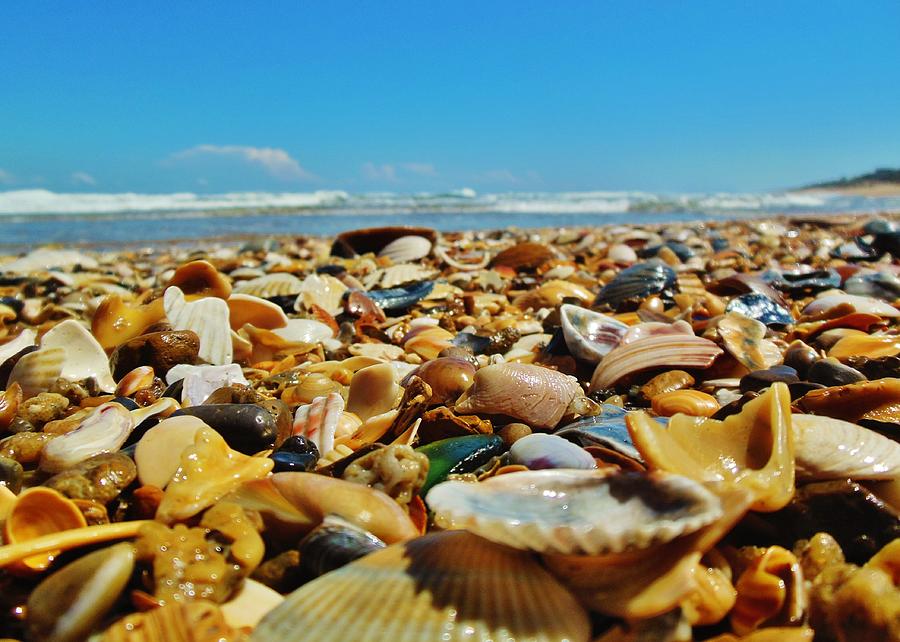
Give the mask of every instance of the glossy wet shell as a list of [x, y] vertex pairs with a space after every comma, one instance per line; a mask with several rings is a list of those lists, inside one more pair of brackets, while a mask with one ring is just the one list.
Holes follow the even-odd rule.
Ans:
[[511, 642], [519, 640], [587, 642], [591, 634], [587, 614], [570, 593], [529, 555], [485, 541], [464, 532], [453, 531], [432, 534], [376, 552], [305, 585], [287, 597], [284, 603], [267, 615], [252, 633], [251, 641], [321, 641], [444, 640], [448, 642], [477, 640]]
[[475, 484], [455, 481], [445, 482], [434, 487], [425, 498], [435, 515], [435, 522], [445, 528], [463, 528], [489, 540], [526, 550], [547, 553], [596, 555], [643, 549], [695, 531], [712, 522], [722, 515], [718, 499], [700, 484], [678, 475], [625, 473], [605, 474], [597, 471], [544, 470], [504, 474]]
[[615, 310], [621, 309], [628, 303], [643, 299], [653, 294], [660, 294], [664, 296], [672, 296], [676, 287], [676, 276], [672, 268], [661, 262], [654, 262], [639, 263], [623, 270], [599, 292], [594, 302], [594, 307], [600, 307], [607, 306]]

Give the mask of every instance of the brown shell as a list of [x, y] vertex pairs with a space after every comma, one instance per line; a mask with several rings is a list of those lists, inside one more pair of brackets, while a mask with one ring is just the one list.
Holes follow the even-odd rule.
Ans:
[[556, 258], [556, 254], [549, 246], [540, 243], [524, 242], [512, 246], [496, 255], [491, 262], [491, 267], [505, 266], [517, 270], [533, 270], [544, 263]]

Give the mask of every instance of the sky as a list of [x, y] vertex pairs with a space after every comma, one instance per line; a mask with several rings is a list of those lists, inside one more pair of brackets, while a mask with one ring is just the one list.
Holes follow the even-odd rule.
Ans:
[[481, 191], [645, 190], [669, 192], [774, 190], [900, 164], [900, 3], [895, 0], [840, 1], [568, 1], [490, 0], [342, 2], [40, 2], [0, 2], [0, 190], [45, 189], [62, 192], [195, 192], [340, 190], [410, 192], [471, 188]]

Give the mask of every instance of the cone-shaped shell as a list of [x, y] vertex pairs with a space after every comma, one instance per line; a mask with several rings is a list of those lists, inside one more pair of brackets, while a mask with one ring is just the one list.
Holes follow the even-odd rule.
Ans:
[[792, 416], [795, 456], [798, 476], [804, 479], [824, 480], [847, 479], [893, 479], [900, 476], [900, 444], [880, 434], [849, 422], [823, 416], [796, 414]]
[[166, 289], [164, 296], [164, 308], [169, 321], [175, 330], [191, 330], [198, 335], [200, 342], [199, 358], [214, 365], [222, 365], [231, 363], [233, 354], [228, 304], [220, 298], [208, 297], [192, 302], [186, 301], [184, 293], [177, 287], [173, 286]]
[[626, 345], [619, 346], [608, 354], [594, 371], [590, 385], [590, 391], [602, 390], [615, 384], [624, 377], [640, 371], [658, 367], [708, 368], [722, 351], [715, 343], [701, 337], [679, 334], [663, 334], [650, 336]]
[[598, 555], [646, 548], [695, 531], [711, 523], [722, 515], [718, 499], [700, 484], [685, 477], [667, 474], [613, 473], [567, 469], [515, 472], [497, 476], [475, 484], [457, 481], [442, 482], [429, 491], [426, 501], [435, 514], [435, 522], [445, 528], [463, 528], [489, 540], [522, 549], [545, 553]]
[[572, 400], [583, 392], [576, 379], [551, 369], [529, 364], [501, 363], [482, 368], [475, 373], [474, 382], [456, 405], [455, 410], [458, 414], [471, 413], [504, 414], [520, 420], [533, 427], [552, 428], [559, 422]]
[[[8, 544], [21, 544], [40, 537], [87, 526], [83, 513], [73, 502], [55, 490], [40, 486], [25, 491], [19, 495], [11, 508], [3, 525], [4, 542]], [[48, 568], [53, 559], [59, 554], [60, 550], [51, 551], [25, 558], [18, 567], [22, 570], [40, 571]]]
[[642, 412], [632, 412], [625, 418], [634, 443], [644, 459], [652, 467], [684, 475], [700, 481], [730, 481], [753, 492], [755, 496], [753, 508], [760, 511], [776, 511], [789, 503], [794, 491], [794, 463], [789, 391], [784, 383], [773, 384], [764, 394], [746, 404], [740, 412], [721, 421], [678, 414], [670, 419], [666, 429]]
[[529, 555], [485, 541], [465, 532], [452, 531], [432, 534], [377, 551], [301, 587], [261, 621], [253, 633], [251, 640], [318, 641], [442, 640], [447, 642], [479, 640], [510, 642], [515, 640], [587, 642], [591, 634], [587, 615], [571, 595]]

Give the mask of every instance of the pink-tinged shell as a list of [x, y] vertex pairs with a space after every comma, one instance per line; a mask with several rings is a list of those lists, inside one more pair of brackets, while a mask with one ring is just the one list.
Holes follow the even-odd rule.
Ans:
[[40, 468], [45, 471], [53, 473], [59, 472], [98, 454], [109, 453], [118, 451], [134, 427], [133, 419], [128, 410], [116, 402], [108, 402], [99, 406], [85, 418], [75, 430], [55, 438], [45, 445], [41, 455]]
[[622, 339], [620, 345], [626, 345], [652, 336], [675, 335], [683, 335], [694, 336], [693, 330], [690, 324], [683, 320], [679, 320], [671, 324], [659, 322], [645, 322], [629, 327]]
[[356, 641], [375, 640], [460, 642], [528, 640], [532, 642], [587, 642], [590, 638], [589, 616], [572, 595], [529, 554], [504, 547], [460, 531], [435, 533], [376, 551], [302, 586], [260, 622], [250, 639], [257, 642], [298, 639]]
[[552, 428], [558, 423], [575, 397], [582, 394], [582, 390], [576, 379], [554, 370], [531, 364], [501, 363], [482, 368], [475, 373], [474, 382], [455, 406], [455, 411], [460, 414], [471, 413], [500, 414], [511, 416], [537, 428]]
[[316, 444], [320, 454], [324, 455], [331, 451], [334, 447], [336, 431], [344, 408], [344, 401], [341, 395], [334, 391], [325, 396], [316, 397], [310, 404], [299, 406], [295, 414], [292, 432], [295, 435], [302, 435]]
[[870, 297], [843, 293], [835, 293], [821, 295], [802, 310], [802, 315], [813, 315], [825, 312], [839, 305], [848, 304], [853, 307], [856, 312], [874, 314], [883, 317], [900, 317], [900, 311], [887, 303]]
[[575, 357], [592, 363], [596, 363], [617, 346], [629, 328], [627, 324], [606, 315], [578, 306], [570, 304], [563, 304], [560, 308], [561, 323], [566, 344], [569, 350]]
[[707, 368], [723, 351], [714, 343], [701, 337], [678, 334], [664, 334], [649, 337], [624, 346], [618, 347], [608, 354], [596, 368], [591, 379], [590, 391], [602, 390], [613, 385], [623, 378], [637, 372], [657, 367], [688, 368]]

